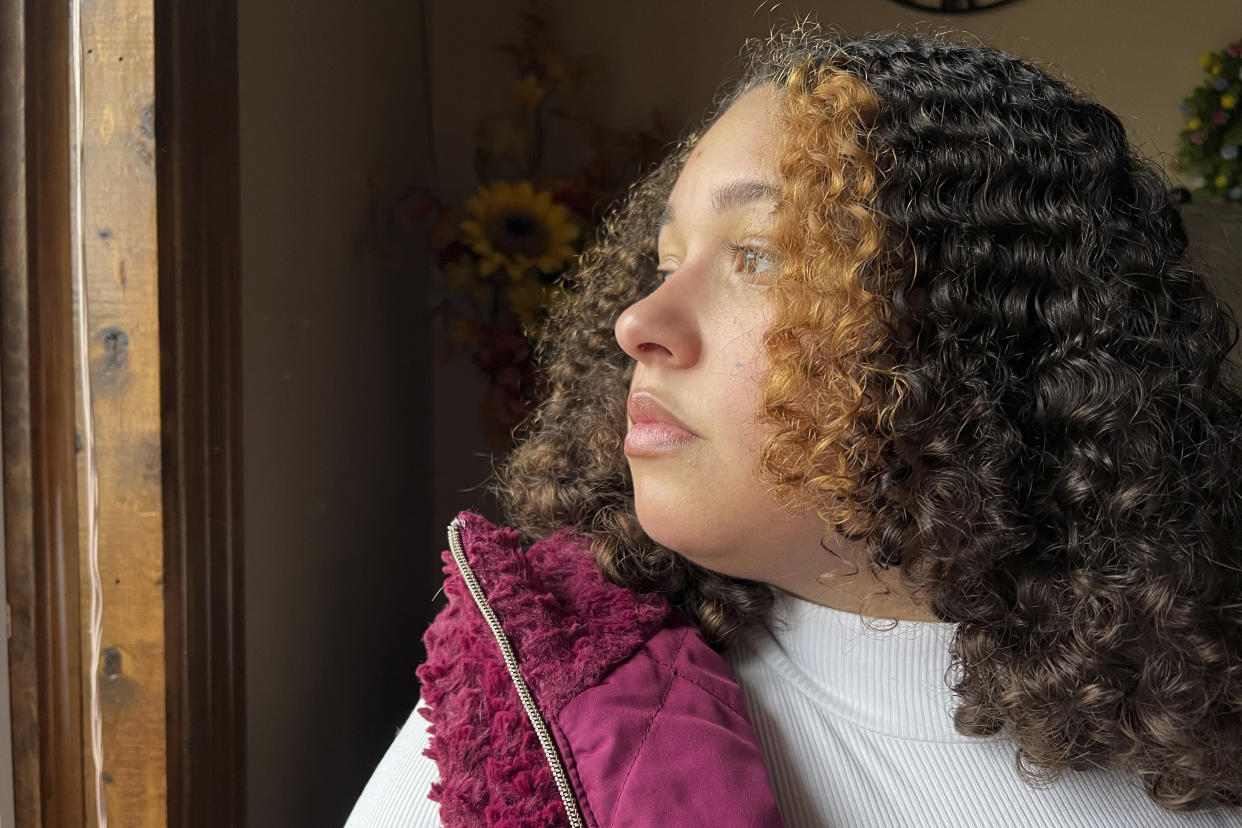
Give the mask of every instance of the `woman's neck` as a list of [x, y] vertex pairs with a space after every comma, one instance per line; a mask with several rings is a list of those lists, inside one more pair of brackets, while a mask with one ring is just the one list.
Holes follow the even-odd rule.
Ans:
[[873, 572], [867, 566], [855, 567], [838, 567], [838, 571], [824, 573], [810, 580], [798, 579], [788, 583], [771, 584], [807, 601], [838, 610], [883, 619], [918, 621], [940, 621], [925, 601], [917, 599], [903, 582], [900, 570], [896, 567]]

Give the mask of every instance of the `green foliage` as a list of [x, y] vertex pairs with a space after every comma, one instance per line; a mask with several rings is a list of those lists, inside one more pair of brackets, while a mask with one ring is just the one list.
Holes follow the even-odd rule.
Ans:
[[1242, 161], [1239, 157], [1242, 143], [1242, 116], [1239, 111], [1242, 100], [1242, 41], [1234, 41], [1221, 50], [1203, 55], [1199, 61], [1206, 74], [1205, 80], [1185, 98], [1180, 108], [1186, 119], [1186, 127], [1179, 135], [1178, 168], [1196, 177], [1191, 184], [1196, 200], [1211, 201], [1219, 200], [1242, 201]]

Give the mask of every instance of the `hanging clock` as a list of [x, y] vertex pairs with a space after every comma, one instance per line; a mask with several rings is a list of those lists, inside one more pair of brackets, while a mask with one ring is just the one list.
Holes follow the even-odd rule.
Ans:
[[1014, 1], [1012, 0], [891, 0], [902, 5], [926, 11], [949, 13], [957, 13], [978, 11], [999, 6]]

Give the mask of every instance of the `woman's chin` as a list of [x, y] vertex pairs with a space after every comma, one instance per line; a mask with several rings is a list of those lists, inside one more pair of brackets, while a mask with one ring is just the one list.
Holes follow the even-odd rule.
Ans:
[[753, 572], [755, 560], [745, 553], [746, 544], [739, 544], [736, 535], [731, 539], [719, 524], [711, 525], [697, 524], [686, 519], [688, 513], [671, 514], [664, 510], [643, 509], [640, 505], [636, 510], [638, 519], [646, 534], [655, 542], [706, 569], [726, 576], [756, 579], [761, 573]]

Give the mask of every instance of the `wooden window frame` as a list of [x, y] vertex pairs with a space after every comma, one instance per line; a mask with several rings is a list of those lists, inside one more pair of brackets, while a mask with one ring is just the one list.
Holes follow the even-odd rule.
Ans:
[[0, 5], [0, 51], [5, 82], [0, 87], [0, 223], [4, 242], [0, 256], [0, 311], [3, 315], [0, 351], [0, 391], [3, 395], [3, 462], [7, 600], [10, 614], [9, 662], [15, 809], [18, 826], [76, 827], [85, 823], [81, 717], [76, 460], [74, 450], [72, 287], [70, 280], [69, 55], [69, 14], [67, 4], [19, 0]]
[[[155, 0], [156, 166], [160, 359], [168, 794], [168, 826], [242, 826], [245, 822], [245, 695], [242, 584], [237, 36], [237, 0]], [[67, 828], [90, 824], [83, 744], [82, 620], [79, 609], [79, 526], [74, 424], [74, 340], [71, 266], [69, 6], [64, 3], [17, 0], [0, 5], [0, 165], [0, 317], [0, 360], [6, 596], [10, 612], [9, 662], [15, 806], [18, 828]]]
[[157, 178], [165, 537], [169, 825], [202, 828], [245, 825], [245, 709], [242, 499], [240, 300], [240, 218], [237, 17], [237, 0], [157, 0], [155, 17]]
[[157, 176], [165, 538], [169, 825], [202, 828], [245, 825], [245, 704], [241, 462], [240, 239], [237, 0], [159, 0], [155, 15]]

